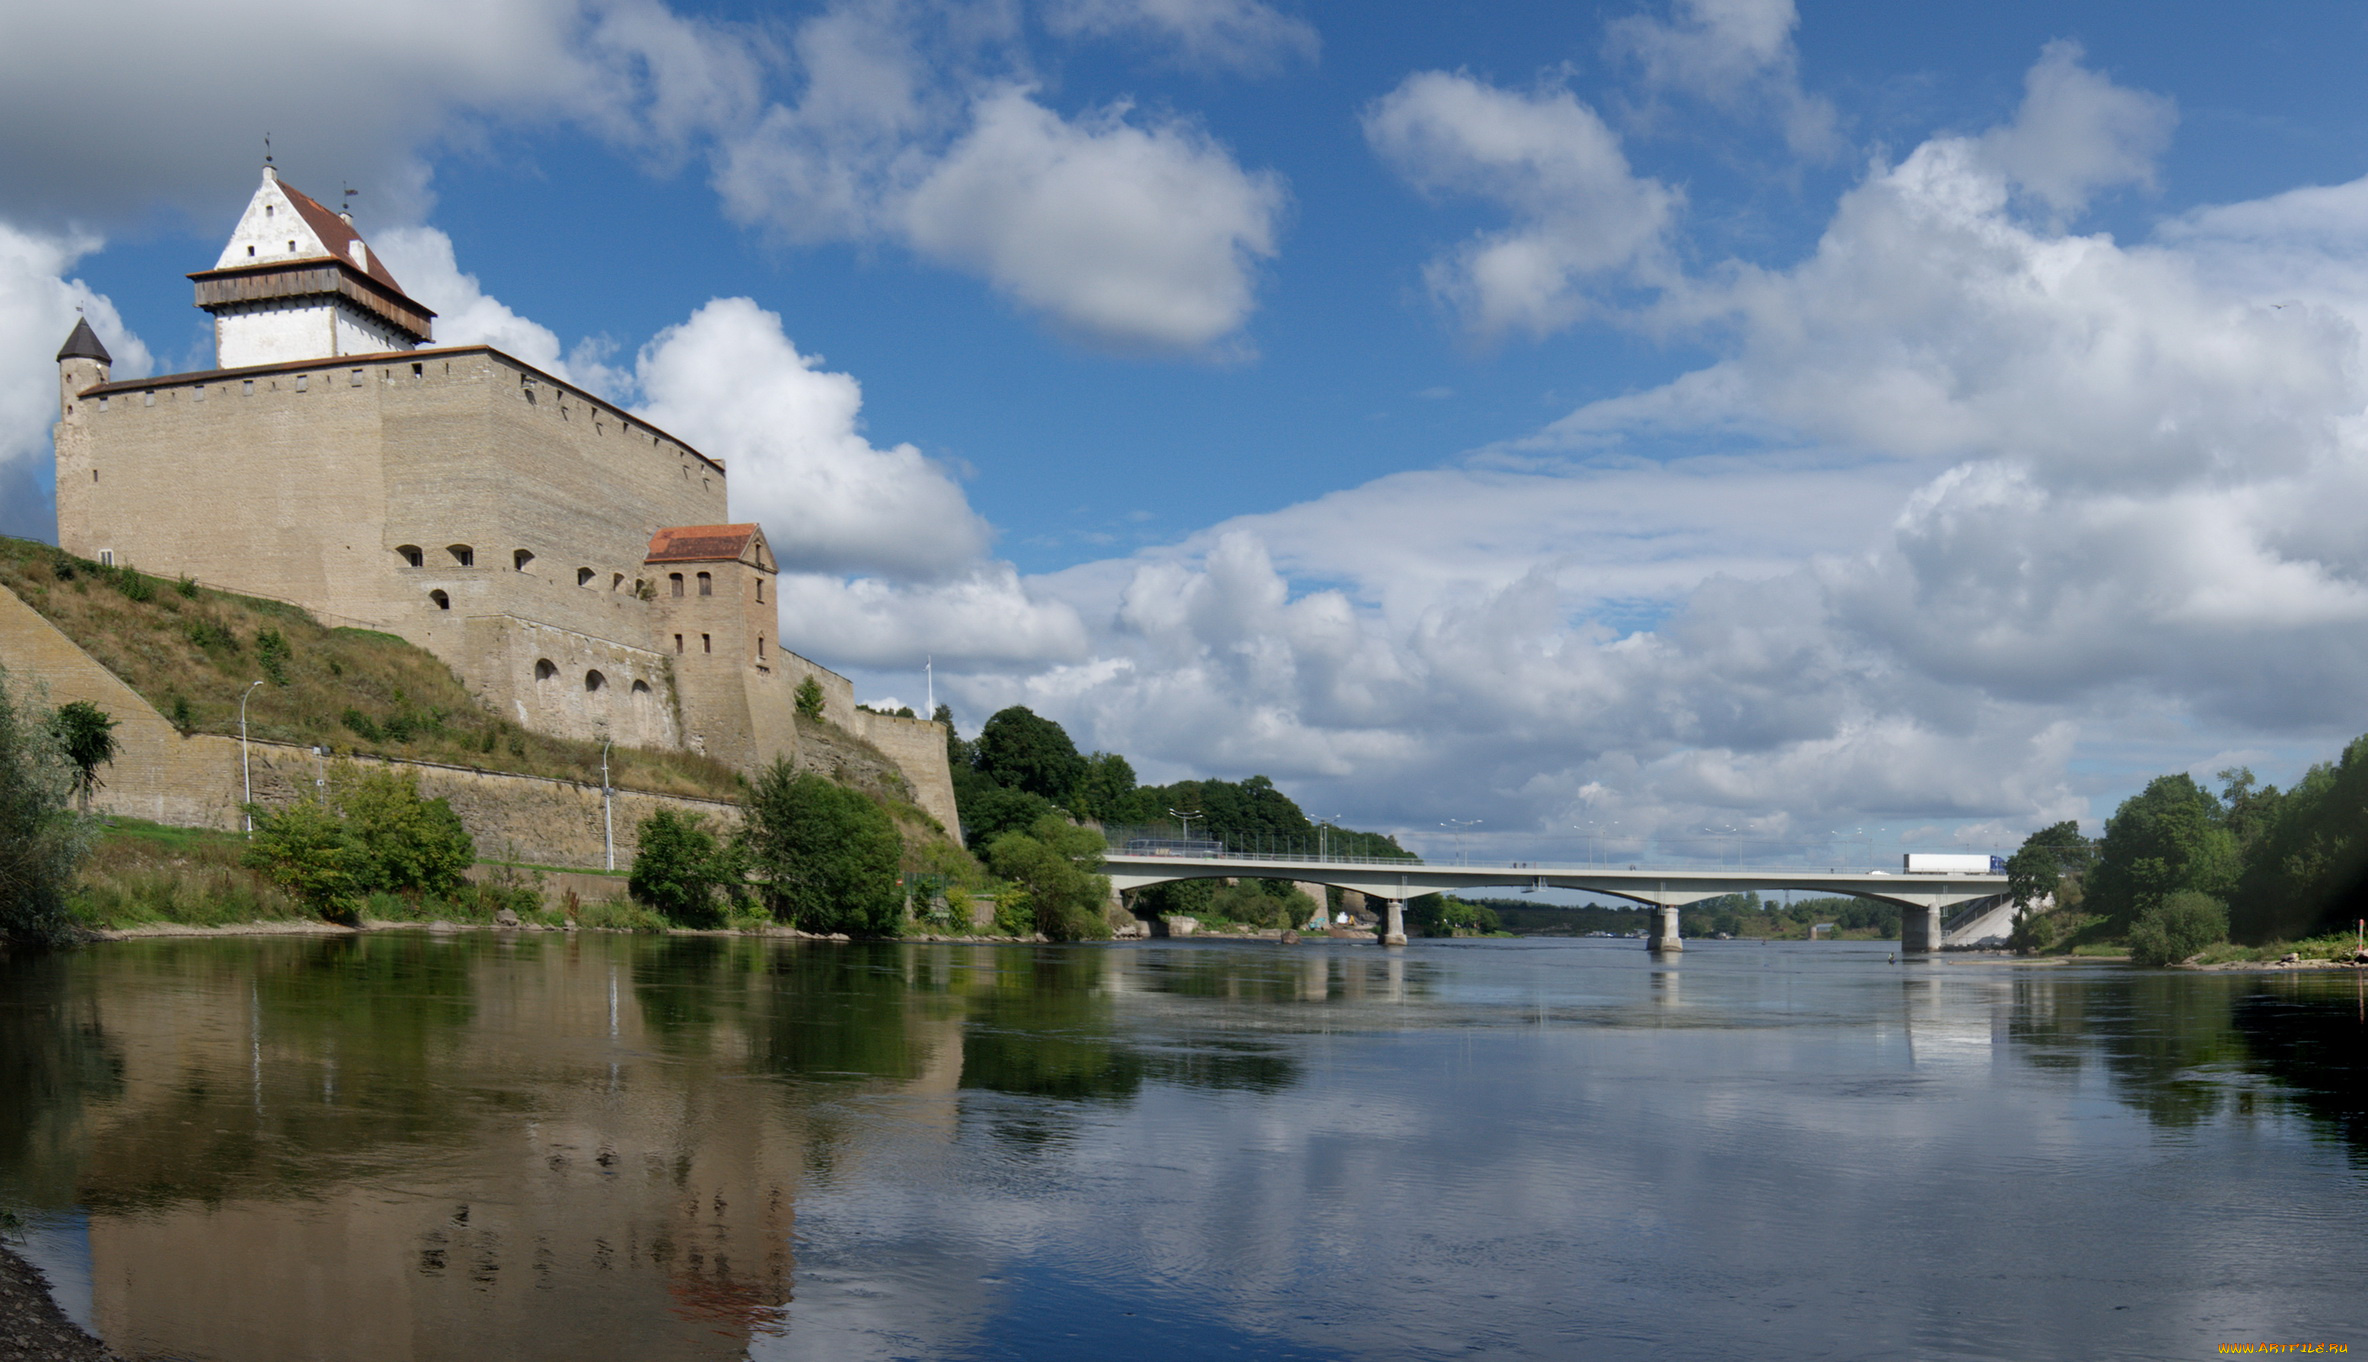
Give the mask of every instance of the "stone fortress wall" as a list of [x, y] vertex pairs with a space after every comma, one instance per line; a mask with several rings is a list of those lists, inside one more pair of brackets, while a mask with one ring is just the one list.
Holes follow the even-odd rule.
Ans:
[[760, 527], [731, 524], [724, 466], [611, 403], [490, 347], [404, 348], [430, 337], [432, 312], [408, 297], [343, 216], [284, 184], [270, 166], [215, 268], [189, 276], [216, 323], [217, 363], [240, 366], [114, 383], [106, 350], [84, 322], [60, 350], [60, 418], [55, 430], [60, 547], [87, 558], [300, 605], [326, 621], [391, 631], [443, 659], [486, 706], [540, 732], [659, 748], [689, 747], [747, 771], [799, 755], [794, 693], [809, 675], [824, 687], [826, 718], [892, 751], [920, 805], [956, 830], [941, 728], [932, 740], [856, 710], [851, 681], [780, 647], [775, 563]]

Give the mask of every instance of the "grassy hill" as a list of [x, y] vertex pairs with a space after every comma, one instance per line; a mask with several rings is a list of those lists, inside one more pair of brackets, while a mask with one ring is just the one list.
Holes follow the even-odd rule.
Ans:
[[[222, 592], [89, 562], [37, 541], [0, 538], [0, 581], [186, 732], [236, 735], [240, 697], [255, 679], [266, 682], [247, 703], [248, 730], [254, 738], [330, 748], [334, 752], [441, 762], [493, 771], [598, 781], [600, 745], [534, 733], [480, 705], [441, 659], [392, 634], [324, 626], [296, 605]], [[621, 787], [671, 794], [737, 799], [744, 785], [730, 766], [695, 753], [618, 747], [610, 755], [612, 781]]]

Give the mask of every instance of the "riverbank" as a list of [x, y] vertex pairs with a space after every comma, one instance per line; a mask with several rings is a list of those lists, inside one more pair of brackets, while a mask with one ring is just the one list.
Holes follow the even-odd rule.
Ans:
[[[87, 929], [92, 941], [123, 941], [149, 939], [290, 936], [348, 936], [387, 931], [425, 931], [435, 934], [502, 932], [537, 934], [599, 933], [723, 937], [747, 936], [845, 942], [857, 939], [845, 933], [813, 933], [781, 925], [746, 928], [633, 927], [548, 924], [524, 919], [517, 923], [366, 919], [352, 926], [316, 920], [276, 920], [218, 924], [148, 923], [130, 927]], [[936, 933], [913, 933], [889, 939], [908, 941], [985, 944], [1038, 944], [1049, 940], [1038, 933], [1026, 936]]]
[[122, 1362], [119, 1357], [69, 1319], [52, 1298], [46, 1281], [38, 1270], [0, 1241], [0, 1362]]

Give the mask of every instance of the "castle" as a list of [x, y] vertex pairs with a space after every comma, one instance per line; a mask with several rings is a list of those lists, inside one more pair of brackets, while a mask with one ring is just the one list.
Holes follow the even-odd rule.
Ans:
[[302, 606], [325, 622], [392, 632], [438, 655], [488, 707], [554, 735], [701, 751], [748, 772], [799, 753], [795, 694], [808, 677], [822, 688], [825, 717], [878, 747], [901, 767], [920, 807], [957, 830], [942, 725], [857, 708], [849, 680], [780, 646], [775, 562], [761, 526], [730, 520], [725, 465], [610, 403], [487, 345], [435, 347], [432, 312], [408, 295], [350, 222], [284, 182], [270, 165], [215, 266], [189, 276], [214, 324], [214, 369], [115, 383], [107, 350], [84, 321], [59, 350], [60, 417], [55, 429], [59, 546], [82, 557]]

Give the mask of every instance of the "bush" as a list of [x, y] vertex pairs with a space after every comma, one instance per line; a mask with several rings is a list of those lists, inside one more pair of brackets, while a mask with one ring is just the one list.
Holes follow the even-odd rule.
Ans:
[[799, 774], [786, 760], [778, 760], [758, 778], [749, 801], [743, 841], [751, 868], [766, 882], [768, 898], [777, 918], [809, 931], [840, 931], [868, 935], [894, 935], [903, 919], [899, 877], [903, 842], [888, 814], [872, 800], [811, 773]]
[[2227, 938], [2227, 912], [2220, 900], [2194, 890], [2172, 893], [2160, 903], [2142, 910], [2128, 935], [2133, 963], [2149, 966], [2164, 966], [2180, 963]]
[[0, 670], [0, 937], [21, 944], [39, 946], [63, 944], [73, 939], [65, 893], [90, 844], [90, 823], [74, 814], [70, 804], [76, 773], [51, 723], [38, 718], [22, 700], [11, 698], [7, 674]]
[[815, 676], [807, 675], [795, 690], [794, 703], [797, 714], [801, 717], [810, 720], [819, 720], [823, 717], [825, 696]]
[[986, 851], [990, 870], [1025, 890], [1033, 930], [1054, 941], [1069, 941], [1110, 936], [1104, 909], [1111, 893], [1109, 878], [1098, 873], [1107, 846], [1099, 832], [1074, 825], [1054, 814], [1041, 817], [1027, 833], [1009, 832], [997, 838]]
[[638, 850], [631, 869], [629, 888], [632, 897], [680, 926], [713, 926], [720, 920], [724, 905], [719, 902], [719, 890], [727, 895], [742, 879], [738, 857], [708, 829], [704, 816], [662, 808], [638, 824]]
[[285, 687], [289, 684], [286, 669], [291, 650], [283, 634], [276, 629], [264, 629], [258, 633], [256, 640], [258, 663], [268, 679], [276, 686]]
[[413, 774], [382, 771], [335, 782], [331, 802], [300, 801], [272, 812], [250, 805], [256, 833], [243, 861], [330, 920], [353, 920], [367, 897], [373, 893], [448, 896], [460, 888], [475, 857], [474, 841], [444, 799], [422, 800]]

